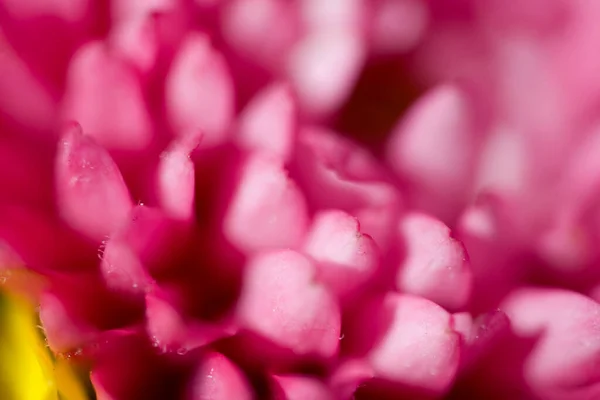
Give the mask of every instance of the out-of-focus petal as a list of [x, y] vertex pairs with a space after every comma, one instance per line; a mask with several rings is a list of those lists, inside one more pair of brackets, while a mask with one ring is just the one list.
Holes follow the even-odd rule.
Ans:
[[238, 119], [237, 142], [244, 148], [251, 150], [259, 150], [271, 152], [279, 156], [284, 160], [289, 160], [292, 152], [295, 139], [296, 127], [296, 104], [290, 88], [284, 84], [280, 83], [271, 85], [258, 93], [246, 107]]
[[453, 219], [465, 201], [473, 169], [474, 155], [476, 140], [473, 130], [473, 112], [466, 95], [459, 86], [445, 85], [434, 89], [421, 98], [393, 132], [387, 148], [387, 160], [394, 170], [402, 177], [411, 182], [414, 189], [410, 194], [416, 206], [445, 219]]
[[272, 377], [273, 380], [279, 390], [277, 400], [302, 400], [306, 399], [321, 400], [332, 400], [335, 398], [332, 393], [326, 385], [315, 378], [301, 375], [277, 375]]
[[190, 34], [183, 42], [173, 62], [165, 83], [165, 105], [170, 123], [176, 135], [185, 137], [202, 135], [202, 147], [209, 147], [222, 143], [229, 133], [234, 111], [234, 104], [235, 96], [233, 84], [228, 68], [223, 57], [212, 46], [208, 37], [197, 34]]
[[60, 141], [56, 161], [56, 171], [55, 184], [58, 207], [61, 215], [70, 226], [91, 238], [100, 242], [117, 229], [126, 219], [132, 207], [131, 198], [118, 168], [114, 163], [109, 154], [90, 137], [83, 135], [79, 126], [71, 125], [66, 128]]
[[74, 55], [69, 69], [67, 87], [62, 107], [62, 118], [67, 121], [73, 120], [79, 123], [87, 134], [94, 138], [97, 142], [110, 149], [129, 150], [143, 150], [149, 145], [153, 136], [152, 122], [145, 103], [140, 82], [133, 69], [122, 60], [102, 42], [92, 42], [85, 45]]

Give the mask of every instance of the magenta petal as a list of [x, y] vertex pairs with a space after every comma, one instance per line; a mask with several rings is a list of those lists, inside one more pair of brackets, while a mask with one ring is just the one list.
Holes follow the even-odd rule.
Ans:
[[132, 69], [108, 49], [105, 43], [91, 42], [82, 47], [74, 56], [69, 69], [67, 87], [63, 107], [63, 119], [67, 121], [75, 120], [82, 126], [85, 133], [93, 137], [97, 142], [110, 149], [137, 150], [145, 149], [153, 139], [152, 123], [146, 107], [140, 82]]
[[202, 134], [202, 147], [209, 147], [222, 143], [227, 137], [233, 117], [234, 107], [234, 87], [225, 60], [211, 45], [208, 37], [197, 34], [190, 34], [183, 42], [173, 62], [165, 84], [166, 109], [169, 121], [176, 134], [184, 137]]
[[282, 164], [282, 160], [266, 153], [252, 153], [241, 167], [241, 176], [223, 222], [223, 230], [229, 241], [243, 251], [250, 252], [262, 249], [285, 247], [293, 248], [300, 245], [306, 231], [308, 223], [308, 213], [306, 204], [302, 193], [296, 185], [288, 176]]
[[401, 291], [425, 297], [443, 306], [453, 309], [462, 308], [470, 297], [473, 277], [467, 253], [462, 243], [452, 237], [449, 228], [440, 221], [425, 214], [411, 213], [401, 218], [399, 230], [400, 235], [404, 242], [406, 254], [397, 276], [397, 288]]
[[146, 296], [146, 329], [153, 346], [157, 348], [162, 352], [174, 352], [178, 354], [184, 354], [191, 350], [206, 345], [219, 339], [233, 335], [235, 331], [234, 327], [229, 322], [205, 323], [187, 318], [180, 312], [177, 306], [168, 300], [168, 296], [162, 295], [155, 292], [149, 292]]
[[279, 397], [276, 397], [276, 400], [304, 400], [308, 399], [315, 400], [334, 400], [335, 398], [333, 394], [325, 384], [312, 377], [297, 375], [276, 375], [271, 377], [281, 392]]
[[61, 215], [69, 225], [80, 232], [97, 241], [101, 241], [117, 229], [126, 219], [132, 205], [128, 191], [119, 170], [107, 152], [90, 138], [82, 134], [80, 127], [71, 125], [66, 130], [60, 142], [56, 160], [56, 178], [55, 182], [58, 207]]
[[203, 359], [195, 372], [190, 384], [189, 394], [187, 399], [192, 400], [228, 400], [233, 399], [246, 400], [250, 400], [254, 398], [252, 390], [242, 371], [224, 356], [218, 353], [209, 353]]
[[319, 279], [336, 293], [342, 295], [347, 295], [355, 291], [371, 279], [379, 266], [380, 258], [379, 251], [376, 244], [371, 237], [362, 233], [358, 220], [342, 211], [335, 210], [318, 213], [314, 218], [313, 224], [307, 235], [303, 250], [319, 264]]
[[24, 207], [5, 206], [0, 208], [0, 237], [4, 243], [10, 247], [18, 257], [20, 261], [33, 270], [41, 272], [47, 272], [51, 270], [89, 270], [96, 260], [96, 249], [77, 234], [63, 226], [60, 221], [56, 221], [43, 214]]
[[291, 350], [297, 355], [316, 355], [324, 357], [334, 356], [338, 352], [340, 329], [340, 313], [337, 303], [328, 290], [313, 280], [317, 269], [308, 259], [296, 252], [287, 250], [280, 250], [256, 256], [247, 264], [244, 284], [238, 307], [238, 318], [242, 326], [270, 340], [280, 346]]
[[101, 272], [108, 287], [113, 290], [125, 293], [140, 294], [145, 293], [152, 283], [152, 280], [142, 264], [140, 259], [128, 244], [118, 240], [110, 239], [106, 244], [102, 252]]
[[243, 147], [249, 150], [261, 150], [271, 152], [279, 156], [286, 161], [290, 158], [293, 148], [296, 130], [296, 104], [289, 87], [283, 84], [274, 84], [264, 89], [255, 96], [240, 115], [237, 130], [237, 141]]
[[39, 306], [40, 318], [48, 345], [53, 352], [58, 353], [63, 353], [75, 350], [77, 348], [85, 345], [97, 335], [98, 331], [91, 326], [87, 325], [80, 320], [73, 317], [73, 313], [72, 304], [65, 304], [65, 299], [50, 293], [46, 293], [41, 297]]

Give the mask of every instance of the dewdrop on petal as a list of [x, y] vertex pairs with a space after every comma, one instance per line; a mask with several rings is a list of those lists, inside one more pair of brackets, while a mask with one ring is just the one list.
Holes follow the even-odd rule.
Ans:
[[471, 268], [466, 251], [462, 243], [452, 237], [450, 229], [442, 222], [425, 214], [412, 212], [401, 217], [399, 224], [399, 236], [405, 247], [405, 256], [401, 263], [396, 280], [396, 286], [401, 291], [425, 297], [447, 308], [456, 309], [463, 307], [469, 299], [473, 278]]
[[293, 248], [300, 245], [306, 231], [308, 223], [308, 215], [307, 206], [303, 194], [293, 180], [288, 177], [281, 159], [268, 153], [252, 152], [245, 160], [240, 168], [241, 174], [225, 216], [223, 224], [223, 231], [229, 241], [241, 250], [248, 252], [271, 248]]
[[227, 359], [224, 355], [217, 353], [209, 353], [202, 356], [199, 364], [191, 380], [189, 392], [186, 400], [228, 400], [232, 399], [247, 400], [251, 400], [255, 398], [250, 385], [243, 373], [236, 365]]
[[251, 259], [246, 266], [245, 279], [238, 305], [237, 315], [241, 326], [271, 341], [282, 348], [291, 350], [297, 356], [317, 356], [328, 358], [336, 355], [339, 347], [341, 316], [336, 300], [323, 285], [315, 281], [316, 268], [310, 260], [299, 253], [289, 250], [277, 250], [258, 255]]
[[233, 117], [235, 94], [232, 79], [225, 61], [224, 57], [213, 48], [208, 37], [195, 33], [190, 33], [183, 41], [174, 59], [165, 82], [165, 105], [168, 120], [176, 135], [185, 137], [196, 132], [203, 132], [202, 147], [210, 147], [220, 144], [227, 139]]
[[126, 219], [133, 205], [127, 188], [119, 170], [108, 153], [90, 137], [83, 134], [79, 126], [72, 124], [67, 126], [60, 141], [56, 159], [55, 184], [58, 207], [61, 216], [71, 227], [92, 239], [99, 242], [118, 228]]

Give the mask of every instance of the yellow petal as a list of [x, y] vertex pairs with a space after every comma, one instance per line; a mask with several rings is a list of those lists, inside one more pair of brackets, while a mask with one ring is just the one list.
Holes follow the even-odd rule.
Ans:
[[0, 292], [0, 399], [7, 400], [84, 400], [88, 399], [85, 389], [75, 370], [66, 360], [60, 359], [55, 360], [47, 347], [42, 335], [34, 308], [26, 298], [4, 290]]

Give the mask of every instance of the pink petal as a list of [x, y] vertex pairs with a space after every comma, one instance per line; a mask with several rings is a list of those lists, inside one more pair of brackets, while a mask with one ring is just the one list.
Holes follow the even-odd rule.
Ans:
[[[224, 38], [233, 49], [263, 65], [274, 69], [279, 67], [285, 59], [286, 54], [298, 35], [298, 22], [294, 3], [278, 0], [231, 0], [223, 9], [221, 22]], [[269, 34], [271, 33], [263, 28], [268, 25], [277, 35]]]
[[155, 19], [151, 16], [146, 17], [141, 17], [129, 20], [116, 25], [111, 31], [109, 39], [109, 43], [119, 56], [126, 60], [136, 67], [143, 73], [148, 73], [155, 64], [157, 55], [159, 49], [158, 34]]
[[89, 137], [82, 134], [80, 127], [72, 125], [66, 129], [61, 140], [56, 159], [56, 175], [55, 182], [58, 207], [61, 215], [70, 226], [95, 240], [100, 241], [116, 230], [126, 219], [132, 205], [128, 190], [118, 169], [107, 152]]
[[306, 376], [296, 375], [276, 375], [272, 377], [281, 392], [277, 400], [303, 400], [307, 399], [316, 400], [332, 400], [335, 398], [329, 389], [325, 384], [314, 378]]
[[66, 121], [74, 120], [81, 124], [85, 132], [104, 146], [111, 149], [140, 150], [148, 146], [153, 136], [151, 119], [146, 108], [140, 83], [133, 70], [114, 54], [110, 52], [105, 44], [100, 42], [90, 42], [82, 47], [74, 56], [69, 69], [67, 87], [63, 107], [62, 116]]
[[323, 286], [314, 282], [315, 266], [306, 258], [300, 254], [290, 250], [280, 250], [256, 256], [247, 264], [245, 279], [239, 303], [238, 316], [241, 325], [282, 347], [292, 350], [296, 355], [316, 355], [324, 357], [334, 356], [338, 351], [340, 330], [340, 312], [335, 300]]
[[226, 322], [210, 323], [204, 323], [186, 318], [174, 302], [168, 301], [168, 296], [158, 293], [156, 289], [146, 294], [146, 329], [153, 346], [163, 353], [172, 352], [179, 354], [185, 354], [191, 350], [204, 346], [217, 340], [235, 334], [235, 329]]
[[462, 368], [466, 368], [476, 366], [476, 362], [492, 349], [496, 343], [508, 333], [510, 328], [510, 322], [506, 314], [499, 310], [486, 313], [478, 316], [474, 321], [469, 313], [461, 313], [453, 315], [454, 330], [460, 331], [464, 342], [462, 361]]
[[271, 152], [279, 156], [284, 160], [289, 160], [294, 144], [296, 124], [296, 104], [289, 87], [283, 84], [273, 84], [257, 94], [246, 107], [239, 118], [237, 134], [237, 142], [244, 148], [251, 150], [261, 150]]
[[102, 254], [102, 260], [100, 269], [108, 287], [112, 290], [125, 293], [142, 294], [148, 290], [153, 281], [142, 264], [137, 254], [133, 251], [129, 245], [118, 240], [111, 239], [106, 244]]
[[241, 370], [224, 356], [218, 353], [209, 353], [202, 361], [197, 369], [191, 382], [190, 389], [189, 400], [231, 400], [229, 399], [249, 400], [254, 398], [252, 390], [247, 380], [244, 376]]
[[366, 283], [374, 274], [379, 266], [379, 251], [376, 244], [371, 237], [362, 233], [357, 219], [342, 211], [335, 210], [319, 212], [314, 218], [313, 224], [307, 235], [303, 250], [319, 264], [319, 279], [336, 293], [342, 295], [347, 295]]
[[241, 167], [241, 177], [225, 216], [223, 229], [228, 240], [243, 251], [249, 252], [266, 248], [288, 247], [292, 248], [300, 245], [306, 231], [308, 223], [307, 207], [302, 193], [291, 179], [287, 175], [279, 158], [266, 154], [252, 153]]
[[[430, 17], [428, 8], [426, 4], [419, 0], [378, 0], [373, 7], [373, 15], [371, 23], [371, 31], [373, 46], [377, 52], [385, 54], [393, 54], [404, 53], [413, 49], [423, 38], [427, 31]], [[404, 23], [397, 23], [401, 21]]]
[[234, 111], [234, 92], [233, 83], [224, 59], [211, 45], [207, 37], [197, 34], [190, 34], [183, 42], [174, 60], [166, 80], [165, 87], [166, 107], [169, 121], [176, 134], [180, 136], [194, 136], [199, 133], [203, 134], [202, 147], [209, 147], [222, 143], [228, 135]]
[[399, 232], [404, 242], [406, 254], [397, 276], [396, 284], [398, 289], [405, 292], [425, 297], [445, 307], [456, 309], [464, 306], [469, 299], [472, 283], [472, 273], [465, 248], [461, 243], [452, 237], [450, 229], [439, 220], [424, 214], [411, 213], [404, 216], [400, 221]]
[[[459, 366], [460, 356], [460, 337], [452, 328], [451, 315], [433, 302], [419, 297], [391, 293], [366, 303], [357, 315], [356, 329], [364, 329], [365, 325], [373, 328], [360, 334], [375, 341], [365, 357], [373, 368], [375, 377], [399, 384], [405, 385], [407, 389], [416, 389], [437, 395], [444, 393], [453, 382]], [[355, 331], [348, 334], [353, 335], [359, 333]]]
[[[418, 206], [445, 218], [453, 218], [464, 202], [473, 169], [475, 142], [473, 127], [473, 113], [467, 97], [461, 88], [449, 85], [439, 87], [428, 93], [416, 104], [393, 132], [387, 148], [387, 160], [396, 172], [413, 183], [415, 187], [414, 200]], [[432, 204], [431, 196], [435, 199]]]
[[598, 384], [600, 377], [596, 367], [600, 361], [600, 307], [598, 303], [587, 297], [577, 293], [559, 289], [524, 288], [515, 291], [508, 296], [501, 306], [510, 319], [513, 330], [520, 338], [539, 338], [525, 362], [523, 375], [527, 383], [540, 397], [552, 399], [575, 398], [595, 398], [599, 393]]
[[45, 293], [40, 299], [39, 313], [41, 322], [43, 326], [43, 331], [50, 349], [56, 353], [65, 353], [73, 350], [86, 344], [99, 333], [91, 326], [86, 326], [82, 321], [77, 318], [73, 318], [73, 313], [72, 304], [65, 304], [63, 299], [51, 293]]
[[321, 208], [339, 208], [346, 211], [352, 212], [362, 208], [395, 205], [399, 204], [399, 195], [393, 186], [386, 182], [385, 175], [382, 168], [368, 151], [332, 132], [318, 127], [310, 127], [302, 130], [299, 136], [299, 144], [296, 150], [295, 167], [298, 171], [299, 181], [316, 207]]
[[365, 57], [365, 48], [360, 36], [354, 32], [328, 30], [309, 35], [296, 44], [290, 56], [287, 66], [287, 72], [298, 96], [301, 108], [312, 116], [324, 116], [336, 111], [346, 99], [357, 79]]
[[162, 154], [158, 169], [158, 179], [157, 186], [159, 201], [162, 208], [167, 214], [173, 218], [185, 221], [191, 221], [194, 214], [195, 184], [195, 178], [194, 165], [190, 158], [188, 149], [180, 145], [174, 145]]
[[35, 130], [44, 132], [56, 122], [56, 116], [57, 102], [45, 86], [32, 72], [25, 61], [19, 57], [18, 52], [10, 46], [3, 32], [0, 35], [0, 46], [2, 50], [2, 57], [0, 61], [0, 90], [3, 94], [0, 98], [0, 110], [24, 126]]

